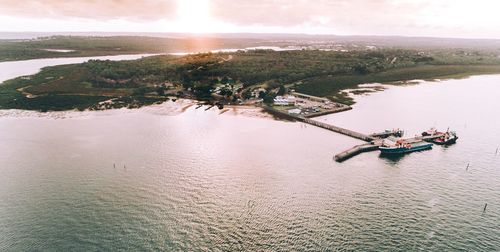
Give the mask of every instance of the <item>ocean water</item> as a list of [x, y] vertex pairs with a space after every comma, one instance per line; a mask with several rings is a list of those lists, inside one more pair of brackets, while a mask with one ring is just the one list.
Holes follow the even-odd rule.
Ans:
[[322, 117], [318, 119], [365, 133], [400, 127], [410, 136], [432, 127], [455, 130], [460, 138], [457, 144], [447, 147], [435, 146], [432, 150], [409, 154], [395, 159], [382, 158], [378, 152], [365, 153], [342, 163], [333, 162], [333, 155], [361, 142], [350, 138], [297, 122], [278, 121], [254, 109], [196, 110], [188, 101], [170, 102], [136, 110], [120, 110], [93, 112], [40, 113], [16, 111], [0, 111], [0, 251], [7, 251], [159, 251], [437, 251], [500, 251], [500, 151], [499, 116], [500, 76], [493, 75], [404, 86], [395, 86], [381, 92], [356, 96], [357, 103], [351, 111]]

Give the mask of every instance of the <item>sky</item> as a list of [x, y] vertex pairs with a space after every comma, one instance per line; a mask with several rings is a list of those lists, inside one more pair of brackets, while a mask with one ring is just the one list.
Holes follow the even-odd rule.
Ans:
[[145, 32], [231, 33], [291, 33], [353, 35], [388, 35], [472, 38], [500, 38], [500, 1], [494, 0], [309, 0], [141, 0], [0, 0], [0, 31], [15, 32]]

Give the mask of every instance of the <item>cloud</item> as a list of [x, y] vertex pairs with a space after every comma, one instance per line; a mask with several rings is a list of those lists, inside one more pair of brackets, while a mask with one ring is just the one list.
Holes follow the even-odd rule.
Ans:
[[315, 25], [354, 29], [362, 29], [371, 28], [375, 26], [399, 26], [412, 24], [415, 13], [424, 8], [428, 1], [412, 1], [384, 0], [318, 0], [314, 1], [298, 0], [294, 1], [280, 0], [242, 0], [238, 1], [226, 0], [212, 0], [212, 15], [223, 21], [240, 25], [264, 25], [287, 26]]
[[[446, 37], [467, 37], [500, 38], [500, 20], [497, 13], [500, 8], [500, 1], [489, 0], [316, 0], [0, 0], [0, 18], [9, 22], [4, 24], [3, 30], [57, 30], [63, 29], [72, 30], [108, 30], [198, 32], [240, 32], [307, 33], [336, 34], [429, 36]], [[42, 27], [44, 19], [48, 25]]]
[[486, 0], [339, 0], [237, 0], [211, 0], [211, 7], [212, 15], [225, 22], [241, 26], [269, 27], [270, 26], [287, 28], [294, 27], [298, 30], [309, 31], [321, 31], [321, 33], [385, 35], [436, 36], [471, 37], [500, 37], [500, 20], [497, 13], [500, 8], [500, 1]]
[[213, 16], [222, 21], [239, 26], [267, 27], [271, 26], [289, 29], [293, 27], [306, 33], [317, 31], [324, 33], [348, 34], [392, 35], [431, 36], [476, 37], [500, 37], [500, 20], [497, 13], [500, 8], [500, 1], [486, 0], [345, 0], [211, 0], [211, 11]]
[[141, 1], [137, 0], [0, 0], [0, 15], [34, 18], [50, 18], [54, 19], [61, 18], [84, 18], [98, 20], [124, 19], [133, 20], [156, 20], [164, 18], [171, 18], [175, 16], [176, 6], [175, 0], [145, 0]]

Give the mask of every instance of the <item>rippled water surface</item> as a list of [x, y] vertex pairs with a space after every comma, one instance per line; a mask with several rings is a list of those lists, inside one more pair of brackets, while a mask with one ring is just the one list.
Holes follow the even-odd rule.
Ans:
[[[367, 153], [340, 164], [331, 160], [334, 154], [359, 143], [353, 139], [300, 123], [277, 121], [253, 111], [232, 109], [222, 114], [216, 109], [206, 111], [172, 103], [142, 109], [98, 112], [40, 114], [11, 111], [0, 113], [0, 251], [34, 251], [179, 250], [190, 251], [215, 250], [291, 251], [316, 250], [405, 251], [412, 250], [435, 251], [463, 250], [468, 251], [500, 251], [500, 153], [494, 155], [500, 144], [500, 76], [480, 76], [467, 79], [424, 83], [419, 85], [389, 88], [385, 91], [358, 97], [353, 111], [322, 117], [318, 119], [366, 133], [397, 127], [403, 128], [412, 136], [431, 126], [456, 130], [461, 138], [456, 145], [448, 147], [435, 146], [433, 150], [416, 153], [397, 159], [381, 158], [377, 152]], [[485, 202], [489, 206], [483, 214]]]

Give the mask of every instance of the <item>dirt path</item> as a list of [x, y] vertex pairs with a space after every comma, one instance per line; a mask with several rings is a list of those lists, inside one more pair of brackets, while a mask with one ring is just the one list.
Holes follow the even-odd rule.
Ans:
[[20, 88], [16, 89], [17, 91], [21, 93], [27, 98], [31, 99], [37, 97], [37, 96], [25, 91], [25, 89], [31, 87], [31, 85], [28, 86], [27, 86]]

